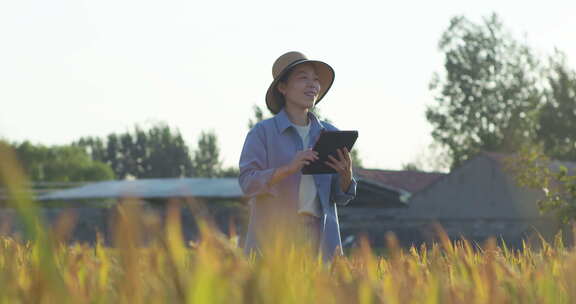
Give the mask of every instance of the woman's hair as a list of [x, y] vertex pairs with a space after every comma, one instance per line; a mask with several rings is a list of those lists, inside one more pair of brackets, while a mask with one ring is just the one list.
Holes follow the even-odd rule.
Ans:
[[282, 83], [286, 84], [287, 83], [289, 78], [293, 71], [293, 68], [291, 68], [285, 72], [279, 80], [276, 85], [274, 91], [274, 93], [279, 101], [280, 109], [284, 107], [286, 102], [284, 96], [278, 89], [278, 84]]
[[288, 79], [293, 71], [294, 68], [293, 67], [291, 68], [285, 72], [283, 76], [279, 79], [279, 84], [280, 82], [284, 83], [287, 83]]

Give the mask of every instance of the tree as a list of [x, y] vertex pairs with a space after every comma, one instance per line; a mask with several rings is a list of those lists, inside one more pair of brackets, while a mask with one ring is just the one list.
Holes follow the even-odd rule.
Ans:
[[445, 76], [436, 75], [429, 86], [435, 93], [437, 103], [427, 108], [426, 117], [433, 127], [432, 135], [435, 141], [446, 147], [452, 160], [452, 167], [458, 166], [465, 160], [483, 150], [503, 152], [513, 152], [523, 144], [533, 140], [537, 123], [538, 105], [543, 100], [543, 95], [540, 63], [529, 48], [515, 40], [508, 34], [497, 15], [494, 14], [479, 24], [472, 23], [464, 17], [455, 17], [441, 38], [438, 49], [445, 54]]
[[518, 184], [523, 187], [544, 191], [544, 197], [538, 201], [539, 208], [543, 212], [555, 214], [564, 224], [576, 220], [576, 174], [573, 163], [564, 163], [560, 161], [576, 161], [576, 104], [576, 73], [567, 66], [565, 55], [556, 50], [555, 56], [549, 58], [549, 68], [547, 72], [548, 88], [546, 95], [546, 100], [540, 110], [538, 118], [538, 127], [536, 132], [537, 144], [525, 147], [516, 155], [508, 160], [508, 168], [513, 173]]
[[138, 126], [135, 127], [133, 132], [126, 132], [122, 134], [110, 134], [103, 140], [92, 137], [86, 137], [76, 141], [74, 145], [81, 147], [94, 159], [109, 164], [119, 178], [123, 179], [128, 177], [143, 178], [181, 177], [193, 175], [193, 167], [189, 149], [178, 130], [173, 130], [164, 123], [158, 123], [146, 131]]
[[549, 87], [546, 100], [540, 111], [537, 132], [537, 140], [543, 144], [543, 152], [549, 157], [554, 159], [576, 161], [576, 72], [567, 66], [565, 55], [557, 51], [554, 57], [549, 58], [550, 65], [549, 72], [547, 76]]
[[139, 177], [149, 178], [154, 177], [175, 177], [194, 176], [193, 165], [189, 149], [178, 130], [172, 131], [166, 124], [158, 124], [149, 130], [146, 137], [143, 132], [140, 136], [140, 142], [145, 143], [145, 146], [150, 148], [143, 151], [138, 151], [140, 145], [136, 145], [132, 152], [135, 157], [142, 155], [144, 160], [138, 162], [143, 171]]
[[103, 141], [99, 138], [95, 137], [84, 137], [77, 141], [75, 145], [78, 146], [83, 147], [84, 149], [91, 158], [95, 160], [101, 160], [105, 159], [106, 155], [106, 146]]
[[19, 144], [15, 143], [11, 145], [14, 149], [19, 160], [29, 178], [35, 182], [78, 182], [108, 180], [113, 179], [114, 175], [112, 168], [104, 163], [92, 160], [88, 154], [82, 149], [78, 147], [66, 145], [54, 146], [34, 145], [27, 141]]
[[254, 105], [253, 107], [254, 115], [254, 119], [249, 119], [248, 126], [248, 128], [249, 130], [253, 128], [255, 124], [265, 119], [269, 118], [268, 116], [264, 116], [264, 111], [258, 105]]
[[195, 175], [199, 177], [218, 177], [221, 171], [220, 151], [217, 142], [217, 135], [212, 131], [203, 131], [200, 135], [196, 151], [194, 152], [193, 163]]
[[543, 191], [544, 195], [537, 203], [541, 212], [554, 214], [562, 223], [566, 223], [576, 220], [576, 177], [574, 167], [570, 170], [565, 163], [554, 161], [544, 154], [542, 145], [523, 146], [518, 153], [508, 158], [505, 164], [508, 171], [512, 173], [517, 184], [521, 187]]

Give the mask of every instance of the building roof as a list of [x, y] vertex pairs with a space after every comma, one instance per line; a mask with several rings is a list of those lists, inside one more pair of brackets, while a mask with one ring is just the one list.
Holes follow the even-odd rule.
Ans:
[[108, 181], [92, 183], [80, 187], [57, 191], [38, 196], [38, 200], [61, 200], [84, 199], [96, 199], [113, 198], [134, 197], [146, 199], [163, 198], [184, 197], [236, 199], [242, 197], [243, 194], [236, 178], [164, 178], [160, 179], [146, 179], [130, 180]]
[[390, 170], [364, 169], [356, 169], [355, 172], [357, 177], [375, 182], [379, 184], [412, 193], [419, 192], [437, 180], [447, 175], [446, 173], [413, 171], [411, 170], [400, 171]]
[[[236, 178], [164, 178], [160, 179], [118, 180], [91, 183], [78, 187], [40, 194], [37, 199], [42, 201], [51, 200], [111, 199], [116, 199], [128, 197], [135, 197], [145, 199], [159, 199], [177, 197], [185, 197], [233, 199], [243, 198], [243, 194]], [[355, 175], [364, 188], [369, 188], [381, 195], [390, 195], [395, 193], [404, 202], [410, 195], [423, 189], [446, 174], [442, 173], [432, 173], [413, 171], [400, 171], [369, 169], [355, 169]]]

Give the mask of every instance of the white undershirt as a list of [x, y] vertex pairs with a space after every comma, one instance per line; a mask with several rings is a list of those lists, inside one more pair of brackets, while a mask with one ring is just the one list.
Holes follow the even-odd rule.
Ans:
[[[317, 189], [314, 180], [313, 175], [301, 175], [301, 178], [299, 190], [299, 213], [306, 213], [321, 217], [320, 204], [317, 195]], [[296, 129], [302, 140], [304, 149], [308, 148], [309, 137], [310, 123], [306, 126], [301, 126], [293, 125]]]

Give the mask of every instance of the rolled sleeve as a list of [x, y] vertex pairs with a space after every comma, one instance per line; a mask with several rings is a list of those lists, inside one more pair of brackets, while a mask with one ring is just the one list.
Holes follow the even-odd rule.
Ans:
[[352, 177], [351, 183], [347, 191], [343, 192], [340, 187], [340, 176], [336, 173], [332, 179], [331, 192], [331, 199], [335, 204], [343, 206], [348, 204], [350, 201], [356, 197], [357, 184], [356, 180]]
[[267, 194], [274, 196], [278, 195], [277, 187], [269, 184], [275, 172], [276, 168], [266, 168], [268, 162], [267, 155], [267, 149], [262, 132], [256, 125], [249, 133], [246, 138], [241, 155], [239, 165], [240, 172], [239, 177], [239, 184], [244, 194], [249, 197]]

